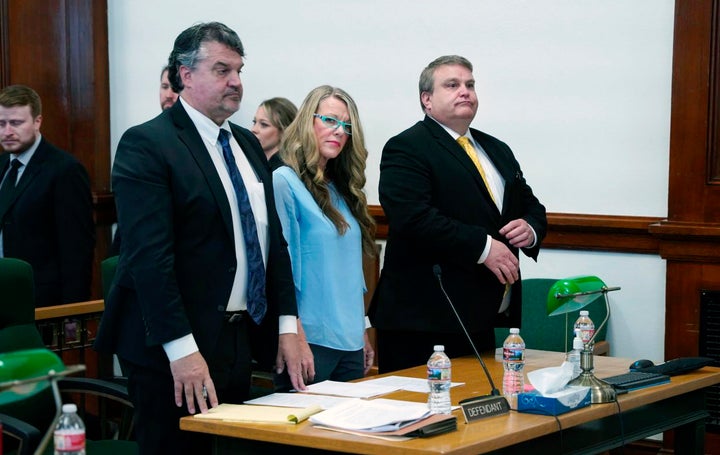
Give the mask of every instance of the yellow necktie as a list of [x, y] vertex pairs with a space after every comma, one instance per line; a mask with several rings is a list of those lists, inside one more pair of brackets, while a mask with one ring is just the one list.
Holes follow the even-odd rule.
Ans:
[[472, 160], [480, 174], [483, 181], [494, 203], [496, 203], [494, 194], [489, 184], [484, 170], [478, 158], [475, 150], [467, 137], [461, 135], [457, 140], [457, 142], [463, 149], [471, 160]]
[[[458, 144], [462, 147], [471, 160], [472, 160], [480, 174], [483, 181], [493, 201], [496, 202], [494, 194], [489, 185], [483, 168], [479, 160], [475, 151], [468, 138], [464, 136], [460, 136], [457, 140]], [[500, 309], [505, 310], [509, 304], [510, 292], [511, 284], [506, 283]]]

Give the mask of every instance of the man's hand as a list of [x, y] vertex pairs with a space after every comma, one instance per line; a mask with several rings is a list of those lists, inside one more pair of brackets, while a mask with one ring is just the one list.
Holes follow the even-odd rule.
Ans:
[[535, 241], [533, 231], [528, 223], [522, 219], [515, 219], [507, 224], [502, 228], [500, 229], [499, 233], [509, 240], [510, 244], [517, 248], [524, 248], [532, 246]]
[[287, 367], [288, 374], [292, 385], [295, 390], [302, 391], [307, 390], [303, 380], [302, 371], [302, 363], [300, 351], [300, 343], [297, 334], [291, 333], [279, 334], [279, 347], [276, 362], [276, 372], [279, 374]]
[[208, 409], [208, 400], [212, 408], [218, 406], [218, 401], [213, 381], [210, 376], [208, 367], [200, 352], [196, 352], [169, 363], [174, 381], [174, 392], [176, 405], [181, 408], [184, 394], [189, 414], [195, 414], [195, 401], [197, 401], [201, 413], [206, 413]]
[[484, 262], [484, 264], [489, 270], [495, 274], [502, 285], [508, 283], [512, 284], [519, 279], [519, 261], [513, 254], [506, 245], [499, 241], [492, 239], [491, 247], [488, 256]]
[[367, 374], [373, 365], [374, 359], [375, 354], [371, 344], [366, 329], [364, 336], [364, 349], [363, 347], [364, 355], [364, 374]]

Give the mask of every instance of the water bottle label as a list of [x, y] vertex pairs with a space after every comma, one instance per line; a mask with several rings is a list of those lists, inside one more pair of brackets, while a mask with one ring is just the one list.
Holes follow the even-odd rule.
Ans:
[[427, 376], [429, 380], [450, 380], [450, 370], [448, 369], [436, 368], [438, 369], [432, 368], [427, 368]]
[[524, 349], [503, 348], [503, 357], [505, 361], [519, 362], [524, 360]]
[[70, 452], [85, 450], [85, 431], [75, 431], [71, 432], [65, 431], [56, 431], [54, 434], [54, 445], [56, 451], [65, 452]]
[[593, 336], [596, 330], [592, 329], [580, 329], [579, 331], [578, 329], [579, 335], [579, 337], [582, 339], [583, 343], [588, 343]]

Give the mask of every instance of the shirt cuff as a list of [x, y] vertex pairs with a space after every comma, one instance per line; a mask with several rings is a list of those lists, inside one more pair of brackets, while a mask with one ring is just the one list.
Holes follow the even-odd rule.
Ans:
[[290, 315], [280, 315], [279, 318], [279, 334], [283, 334], [292, 333], [297, 334], [297, 317]]
[[530, 228], [533, 234], [533, 236], [534, 242], [529, 246], [526, 248], [534, 248], [537, 243], [537, 236], [535, 231], [533, 227], [528, 223], [528, 225]]
[[365, 316], [364, 321], [365, 319], [365, 329], [373, 328], [370, 320], [368, 316]]
[[490, 252], [492, 241], [492, 237], [488, 234], [485, 247], [480, 257], [477, 262], [479, 264], [483, 264], [484, 262], [487, 258]]
[[187, 335], [177, 339], [163, 344], [163, 348], [170, 362], [174, 361], [187, 356], [199, 350], [192, 334]]

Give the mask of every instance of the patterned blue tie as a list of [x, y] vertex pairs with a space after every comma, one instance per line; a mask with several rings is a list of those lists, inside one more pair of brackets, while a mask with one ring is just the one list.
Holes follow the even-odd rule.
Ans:
[[265, 290], [265, 268], [257, 232], [257, 227], [245, 186], [235, 161], [229, 141], [230, 132], [221, 128], [218, 139], [222, 147], [224, 157], [237, 198], [243, 235], [245, 243], [248, 273], [247, 294], [247, 309], [253, 320], [258, 324], [262, 321], [267, 309]]

